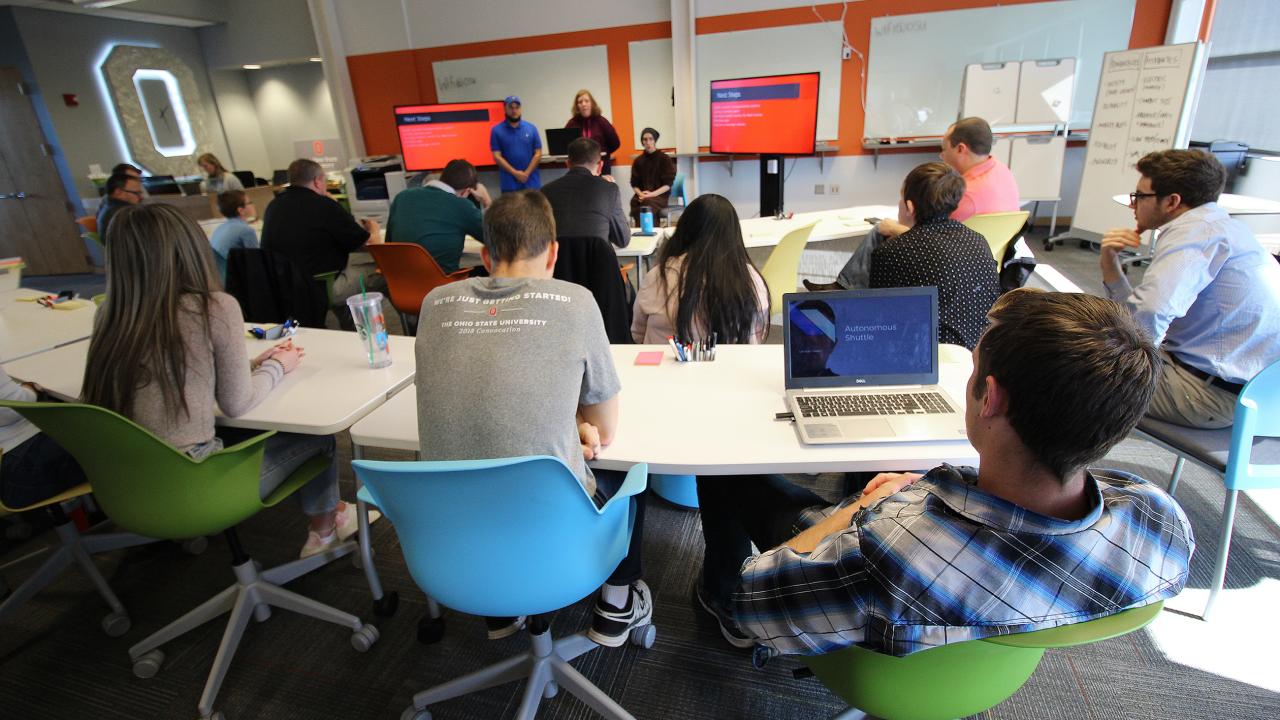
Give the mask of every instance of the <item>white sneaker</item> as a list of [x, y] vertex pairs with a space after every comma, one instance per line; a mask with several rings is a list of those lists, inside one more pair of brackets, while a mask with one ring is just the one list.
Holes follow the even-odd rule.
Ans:
[[[334, 529], [323, 535], [315, 531], [309, 531], [307, 539], [300, 553], [300, 558], [306, 558], [323, 552], [338, 544], [347, 540], [358, 531], [359, 524], [357, 516], [357, 508], [355, 503], [346, 503], [343, 511], [336, 517]], [[370, 525], [381, 517], [380, 511], [370, 509], [367, 514]]]

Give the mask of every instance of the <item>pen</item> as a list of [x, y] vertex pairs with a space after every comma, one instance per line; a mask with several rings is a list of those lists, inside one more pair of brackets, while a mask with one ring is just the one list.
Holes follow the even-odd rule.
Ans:
[[681, 361], [681, 357], [678, 348], [673, 336], [669, 336], [667, 339], [670, 346], [673, 352], [674, 357], [677, 362]]

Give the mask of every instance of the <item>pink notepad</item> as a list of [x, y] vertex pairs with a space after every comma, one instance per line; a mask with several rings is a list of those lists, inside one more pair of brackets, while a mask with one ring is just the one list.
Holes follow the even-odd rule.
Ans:
[[637, 354], [635, 361], [635, 365], [651, 365], [655, 366], [661, 364], [664, 356], [664, 351], [644, 351]]

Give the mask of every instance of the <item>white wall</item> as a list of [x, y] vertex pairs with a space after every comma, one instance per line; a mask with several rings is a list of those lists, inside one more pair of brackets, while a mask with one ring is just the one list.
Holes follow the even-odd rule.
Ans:
[[198, 29], [209, 69], [240, 68], [243, 64], [305, 61], [309, 57], [317, 55], [318, 51], [306, 0], [232, 0], [227, 3], [226, 23]]
[[[329, 93], [320, 63], [305, 63], [245, 72], [270, 168], [283, 169], [296, 158], [293, 145], [294, 141], [333, 138], [338, 138], [337, 125]], [[270, 173], [259, 175], [270, 178]]]
[[[15, 6], [12, 12], [78, 192], [83, 197], [97, 197], [96, 191], [87, 179], [89, 164], [100, 164], [105, 171], [125, 159], [126, 145], [116, 132], [114, 107], [106, 91], [99, 66], [106, 53], [117, 43], [161, 47], [175, 54], [193, 71], [201, 98], [185, 98], [190, 109], [199, 103], [204, 107], [208, 137], [196, 137], [197, 145], [220, 155], [227, 155], [227, 147], [220, 129], [203, 57], [195, 31], [191, 29], [117, 20], [86, 15], [47, 11]], [[79, 107], [68, 107], [60, 100], [63, 93], [77, 94]], [[199, 172], [193, 163], [191, 173]]]
[[221, 158], [227, 167], [234, 170], [250, 170], [258, 177], [271, 178], [272, 164], [264, 139], [258, 114], [246, 75], [250, 71], [236, 70], [214, 70], [209, 73], [217, 108], [229, 147], [228, 157]]

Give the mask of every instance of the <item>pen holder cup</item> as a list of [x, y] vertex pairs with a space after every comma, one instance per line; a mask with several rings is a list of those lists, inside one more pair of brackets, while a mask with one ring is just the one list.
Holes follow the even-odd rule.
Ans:
[[348, 298], [347, 303], [365, 354], [371, 368], [383, 368], [392, 364], [388, 335], [383, 315], [381, 293], [370, 292], [364, 295], [356, 295]]

